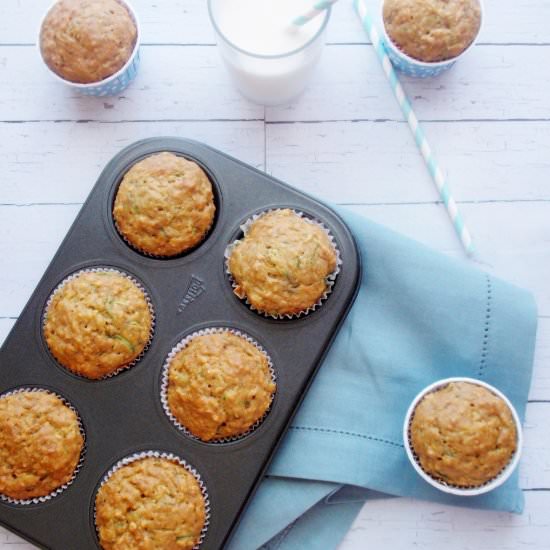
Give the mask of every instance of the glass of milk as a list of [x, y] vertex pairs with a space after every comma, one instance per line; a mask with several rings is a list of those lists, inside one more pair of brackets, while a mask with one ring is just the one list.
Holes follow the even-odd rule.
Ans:
[[316, 65], [325, 42], [325, 33], [330, 15], [330, 9], [299, 28], [291, 24], [294, 18], [309, 11], [313, 4], [313, 0], [208, 0], [210, 18], [216, 33], [219, 50], [231, 76], [241, 93], [254, 102], [265, 105], [274, 105], [287, 103], [302, 93], [305, 88]]

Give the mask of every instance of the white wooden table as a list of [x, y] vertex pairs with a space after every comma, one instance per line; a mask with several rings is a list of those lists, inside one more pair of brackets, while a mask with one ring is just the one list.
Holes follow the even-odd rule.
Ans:
[[[314, 82], [302, 98], [290, 106], [264, 109], [243, 99], [229, 82], [219, 62], [206, 13], [205, 0], [133, 0], [143, 26], [142, 68], [135, 83], [119, 97], [100, 99], [81, 97], [53, 80], [42, 67], [34, 44], [39, 18], [51, 0], [1, 0], [0, 5], [0, 296], [0, 342], [6, 337], [106, 162], [119, 150], [137, 139], [158, 135], [186, 136], [204, 141], [324, 199], [340, 203], [450, 255], [462, 257], [462, 251], [374, 56], [347, 0], [337, 5], [330, 25], [329, 42]], [[550, 216], [550, 2], [546, 0], [486, 0], [486, 22], [479, 45], [450, 72], [436, 79], [422, 81], [404, 80], [404, 84], [447, 173], [489, 271], [534, 291], [539, 305], [539, 327], [534, 374], [525, 428], [525, 447], [520, 472], [527, 505], [523, 515], [467, 510], [406, 499], [386, 499], [367, 502], [339, 550], [393, 548], [497, 550], [550, 549]], [[33, 548], [0, 528], [0, 550]]]

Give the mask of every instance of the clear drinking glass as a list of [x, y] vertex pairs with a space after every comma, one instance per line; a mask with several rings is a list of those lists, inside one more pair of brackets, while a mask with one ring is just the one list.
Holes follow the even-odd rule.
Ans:
[[321, 54], [324, 45], [327, 25], [330, 18], [331, 10], [327, 9], [325, 14], [318, 16], [324, 19], [316, 34], [300, 47], [277, 55], [265, 55], [242, 49], [233, 43], [225, 36], [223, 21], [218, 18], [218, 7], [225, 0], [208, 0], [209, 15], [216, 35], [219, 50], [231, 77], [237, 87], [245, 97], [257, 103], [265, 105], [274, 105], [287, 103], [301, 94], [307, 85]]

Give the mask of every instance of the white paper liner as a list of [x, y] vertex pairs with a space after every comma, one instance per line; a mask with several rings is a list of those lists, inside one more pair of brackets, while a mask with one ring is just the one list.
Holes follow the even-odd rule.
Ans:
[[172, 413], [168, 401], [169, 371], [170, 365], [176, 354], [186, 347], [194, 338], [201, 336], [212, 334], [219, 334], [227, 332], [243, 338], [250, 343], [266, 357], [272, 381], [276, 384], [276, 374], [271, 357], [263, 347], [255, 340], [251, 336], [236, 329], [225, 327], [214, 327], [197, 331], [189, 335], [180, 341], [169, 353], [162, 368], [161, 375], [161, 403], [165, 413], [172, 423], [183, 433], [188, 437], [195, 440], [210, 444], [219, 444], [228, 443], [243, 439], [249, 435], [260, 426], [270, 412], [276, 391], [271, 396], [270, 403], [264, 414], [246, 431], [235, 436], [205, 441], [195, 435], [182, 425]]
[[[495, 483], [499, 478], [508, 468], [519, 451], [519, 433], [520, 427], [515, 421], [516, 429], [516, 448], [509, 460], [497, 474], [483, 483], [475, 485], [457, 485], [446, 481], [436, 476], [428, 471], [423, 467], [419, 458], [413, 447], [411, 432], [411, 425], [414, 418], [415, 410], [426, 395], [434, 393], [444, 388], [453, 381], [449, 381], [437, 386], [422, 394], [416, 405], [410, 414], [407, 433], [407, 437], [410, 451], [419, 468], [437, 484], [454, 489], [455, 492], [463, 492], [467, 495], [469, 491], [481, 489]], [[489, 390], [499, 398], [502, 397]], [[480, 387], [485, 387], [488, 389], [484, 384]], [[468, 383], [474, 383], [473, 381]]]
[[136, 164], [149, 157], [162, 152], [169, 152], [184, 159], [194, 163], [203, 171], [212, 187], [213, 199], [215, 209], [214, 216], [210, 225], [197, 242], [189, 248], [175, 254], [166, 255], [154, 254], [142, 249], [128, 239], [124, 234], [118, 225], [113, 212], [114, 204], [114, 200], [111, 209], [111, 217], [117, 233], [124, 242], [128, 246], [133, 250], [141, 255], [154, 259], [169, 260], [181, 257], [191, 252], [203, 244], [211, 232], [216, 220], [216, 216], [219, 207], [216, 201], [215, 186], [207, 172], [203, 169], [201, 165], [194, 160], [180, 153], [172, 151], [161, 151], [151, 153], [133, 163], [124, 173], [117, 187], [114, 198], [115, 201], [122, 180], [128, 171]]
[[[320, 221], [307, 215], [303, 212], [292, 208], [273, 208], [261, 212], [251, 217], [243, 224], [240, 226], [245, 238], [251, 225], [261, 217], [269, 213], [285, 210], [290, 210], [299, 216], [305, 221], [321, 228], [327, 235], [336, 254], [336, 267], [334, 271], [326, 277], [325, 281], [326, 285], [325, 291], [316, 303], [305, 310], [291, 314], [274, 314], [257, 308], [250, 303], [246, 296], [242, 297], [235, 293], [235, 295], [245, 302], [250, 309], [262, 315], [275, 319], [295, 319], [306, 315], [319, 308], [331, 293], [337, 277], [341, 270], [342, 262], [341, 255], [334, 238], [327, 227]], [[224, 253], [225, 263], [225, 271], [231, 283], [233, 290], [238, 286], [231, 273], [229, 267], [229, 259], [234, 248], [243, 239], [238, 239], [227, 246]]]
[[25, 393], [29, 392], [34, 393], [43, 392], [55, 396], [66, 406], [75, 413], [83, 442], [79, 461], [74, 469], [72, 477], [64, 484], [55, 489], [50, 493], [43, 496], [26, 499], [16, 499], [0, 493], [0, 500], [11, 504], [22, 505], [39, 504], [44, 503], [59, 495], [73, 483], [84, 462], [86, 451], [86, 436], [83, 424], [80, 415], [74, 406], [67, 400], [56, 392], [44, 388], [28, 386], [29, 387], [21, 387], [4, 393], [0, 395], [0, 400], [9, 396], [21, 393]]
[[[44, 342], [52, 357], [56, 362], [61, 367], [74, 375], [87, 380], [99, 381], [111, 378], [128, 369], [136, 365], [143, 357], [149, 348], [153, 339], [155, 328], [155, 311], [149, 293], [138, 280], [123, 270], [111, 267], [95, 267], [80, 269], [63, 279], [55, 288], [50, 295], [43, 310], [42, 319], [42, 337]], [[60, 362], [49, 347], [44, 336], [44, 332], [47, 315], [48, 310], [55, 296], [69, 281], [73, 280], [84, 273], [91, 273], [94, 272], [111, 272], [119, 274], [125, 277], [137, 286], [142, 292], [145, 298], [151, 317], [151, 325], [148, 341], [139, 355], [132, 361], [107, 374], [100, 378], [90, 378], [71, 369]]]
[[172, 453], [152, 450], [133, 454], [121, 459], [110, 468], [108, 472], [104, 475], [94, 496], [93, 507], [93, 515], [96, 534], [99, 542], [99, 533], [97, 528], [95, 499], [99, 490], [110, 478], [115, 472], [122, 467], [139, 460], [146, 458], [160, 458], [169, 460], [182, 466], [197, 480], [204, 501], [205, 515], [204, 523], [198, 543], [193, 548], [193, 550], [198, 550], [204, 540], [210, 523], [211, 511], [208, 492], [206, 486], [197, 470], [180, 457]]

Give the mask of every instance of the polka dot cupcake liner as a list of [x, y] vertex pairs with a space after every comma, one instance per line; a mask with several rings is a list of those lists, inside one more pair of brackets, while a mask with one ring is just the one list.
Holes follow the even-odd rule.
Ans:
[[[134, 9], [127, 0], [116, 0], [122, 5], [127, 8], [128, 12], [133, 20], [137, 31], [136, 40], [132, 54], [122, 68], [112, 75], [98, 82], [86, 83], [76, 83], [65, 79], [50, 69], [50, 67], [44, 62], [44, 64], [50, 73], [58, 80], [85, 95], [103, 97], [117, 95], [127, 88], [137, 75], [140, 63], [140, 49], [141, 31], [138, 17]], [[55, 4], [55, 1], [46, 12], [40, 24], [40, 30], [46, 17]], [[40, 48], [40, 40], [38, 37], [37, 45], [41, 59], [44, 61]]]
[[257, 341], [247, 334], [236, 329], [223, 327], [214, 327], [197, 331], [189, 335], [183, 339], [171, 350], [166, 359], [161, 371], [161, 388], [160, 397], [162, 406], [165, 413], [174, 426], [186, 436], [197, 441], [201, 441], [210, 444], [223, 444], [241, 440], [249, 435], [257, 429], [267, 417], [271, 409], [276, 391], [272, 394], [270, 404], [265, 412], [249, 429], [242, 433], [235, 436], [205, 441], [195, 435], [183, 425], [178, 420], [172, 413], [168, 401], [169, 371], [171, 363], [176, 355], [182, 350], [194, 339], [200, 336], [216, 334], [230, 333], [242, 338], [251, 344], [264, 355], [268, 362], [268, 368], [270, 372], [271, 379], [276, 385], [277, 381], [276, 373], [271, 358], [267, 352]]
[[209, 527], [211, 515], [211, 509], [209, 497], [206, 485], [197, 470], [181, 457], [171, 453], [154, 450], [150, 450], [133, 454], [123, 458], [113, 465], [102, 478], [94, 495], [93, 504], [93, 516], [96, 535], [99, 541], [99, 534], [97, 526], [96, 509], [95, 499], [98, 492], [101, 488], [111, 477], [116, 471], [125, 466], [134, 462], [147, 458], [160, 458], [165, 459], [182, 466], [195, 478], [199, 486], [204, 503], [205, 513], [205, 519], [198, 543], [193, 548], [193, 550], [199, 550], [206, 536]]
[[323, 303], [331, 293], [337, 277], [341, 270], [342, 262], [341, 255], [334, 238], [327, 227], [320, 221], [310, 217], [303, 212], [290, 208], [276, 208], [263, 211], [253, 216], [240, 226], [242, 232], [245, 238], [253, 223], [263, 216], [269, 213], [285, 210], [290, 210], [302, 218], [306, 222], [321, 228], [327, 236], [336, 254], [336, 267], [334, 271], [325, 278], [326, 287], [324, 292], [315, 304], [304, 310], [297, 313], [289, 314], [274, 314], [257, 308], [250, 303], [245, 295], [241, 295], [236, 292], [238, 285], [233, 277], [229, 268], [229, 260], [234, 248], [242, 239], [237, 240], [227, 246], [224, 253], [225, 263], [225, 272], [229, 279], [235, 294], [252, 310], [263, 316], [279, 320], [288, 319], [296, 319], [305, 316], [321, 307]]
[[[480, 380], [464, 377], [454, 377], [437, 381], [419, 392], [412, 402], [405, 416], [403, 431], [404, 447], [408, 458], [417, 473], [426, 481], [435, 488], [447, 493], [459, 496], [477, 496], [493, 490], [500, 486], [509, 478], [516, 468], [519, 462], [523, 442], [522, 427], [517, 413], [514, 407], [506, 396], [496, 388]], [[411, 426], [416, 408], [425, 396], [442, 389], [452, 382], [467, 382], [485, 388], [498, 397], [506, 404], [512, 415], [516, 429], [516, 449], [509, 461], [496, 476], [479, 485], [465, 486], [452, 484], [435, 477], [423, 468], [412, 444]]]
[[380, 25], [383, 43], [390, 59], [395, 68], [407, 75], [418, 78], [427, 78], [436, 76], [448, 70], [461, 58], [474, 47], [476, 40], [480, 33], [484, 17], [484, 9], [483, 2], [480, 0], [481, 16], [480, 27], [475, 39], [472, 42], [462, 53], [455, 57], [450, 59], [436, 62], [424, 62], [408, 55], [398, 48], [396, 44], [392, 41], [387, 32], [384, 24], [383, 11], [384, 2], [380, 2]]
[[[87, 380], [99, 381], [109, 379], [134, 366], [141, 360], [149, 348], [154, 337], [156, 317], [154, 308], [149, 293], [138, 280], [126, 272], [116, 268], [110, 267], [95, 267], [81, 269], [73, 273], [61, 281], [50, 294], [43, 311], [41, 324], [42, 328], [42, 337], [45, 344], [55, 362], [66, 371], [74, 375]], [[44, 336], [44, 332], [48, 310], [56, 294], [69, 282], [75, 279], [83, 273], [101, 273], [106, 272], [116, 273], [123, 276], [135, 284], [144, 295], [151, 317], [151, 325], [148, 341], [139, 355], [132, 361], [126, 364], [98, 379], [93, 379], [80, 374], [72, 370], [61, 363], [50, 349]]]
[[0, 493], [0, 501], [6, 502], [11, 504], [20, 505], [42, 504], [47, 502], [59, 495], [63, 492], [73, 483], [82, 467], [84, 462], [87, 448], [86, 445], [86, 433], [80, 415], [74, 406], [66, 399], [57, 393], [48, 389], [29, 386], [30, 387], [21, 387], [11, 391], [6, 392], [0, 395], [0, 400], [16, 394], [29, 392], [34, 393], [45, 393], [56, 397], [76, 415], [79, 429], [83, 439], [83, 444], [79, 461], [76, 466], [70, 479], [64, 484], [55, 489], [47, 495], [26, 499], [16, 499]]

